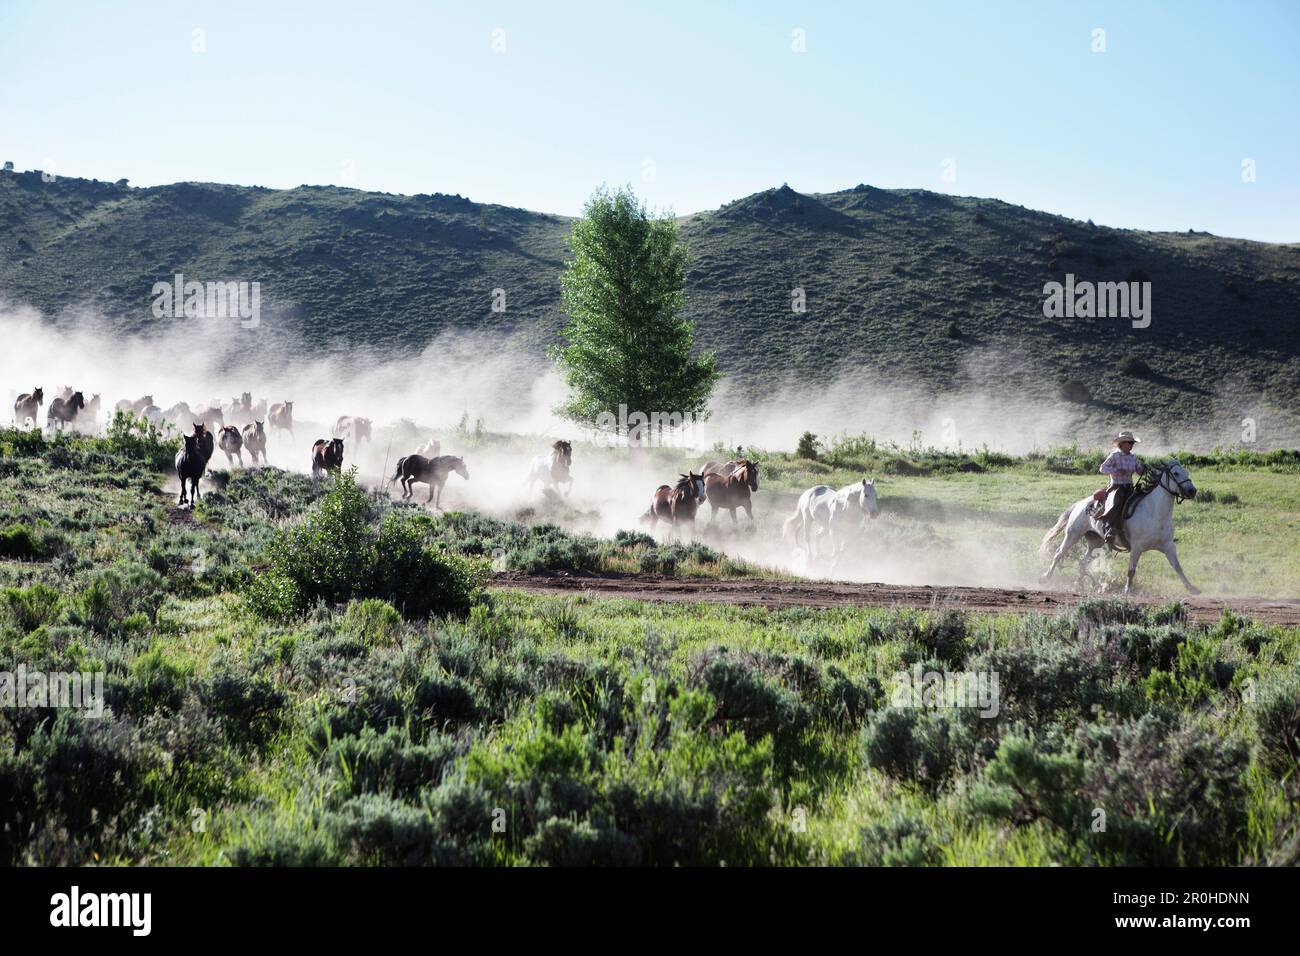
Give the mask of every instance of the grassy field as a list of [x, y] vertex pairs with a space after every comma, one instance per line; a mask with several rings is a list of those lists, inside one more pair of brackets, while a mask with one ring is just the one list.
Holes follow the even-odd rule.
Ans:
[[[438, 516], [359, 490], [348, 478], [316, 480], [271, 469], [220, 475], [194, 511], [178, 511], [158, 487], [171, 447], [121, 427], [104, 439], [44, 440], [32, 433], [0, 432], [0, 670], [103, 672], [106, 713], [101, 720], [51, 706], [0, 707], [0, 863], [932, 865], [1300, 863], [1300, 631], [1265, 627], [1228, 615], [1213, 626], [1189, 626], [1178, 604], [1149, 610], [1100, 599], [1054, 616], [1006, 617], [877, 609], [781, 611], [527, 596], [483, 587], [488, 566], [578, 570], [674, 561], [674, 572], [699, 573], [726, 559], [705, 547], [653, 545], [633, 534], [609, 541], [468, 514]], [[1290, 507], [1272, 471], [1238, 467], [1205, 487]], [[1025, 515], [1076, 479], [1045, 474], [999, 508]], [[966, 507], [981, 502], [972, 475], [940, 479]], [[898, 499], [926, 503], [922, 478], [898, 476]], [[986, 700], [963, 699], [958, 673], [998, 690]], [[1007, 487], [1023, 485], [1034, 463], [1008, 465]], [[949, 699], [903, 694], [913, 676]]]

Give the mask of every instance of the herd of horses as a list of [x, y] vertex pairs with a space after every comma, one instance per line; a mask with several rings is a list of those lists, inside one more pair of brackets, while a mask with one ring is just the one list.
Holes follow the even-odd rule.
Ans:
[[[195, 409], [183, 401], [162, 410], [149, 395], [117, 402], [113, 410], [175, 429], [184, 436], [174, 461], [180, 488], [179, 505], [198, 501], [200, 481], [216, 448], [221, 449], [231, 467], [248, 452], [254, 464], [267, 464], [267, 431], [293, 438], [293, 401], [270, 404], [246, 392], [226, 404], [214, 401]], [[736, 526], [738, 508], [754, 523], [752, 496], [759, 491], [759, 463], [747, 457], [723, 462], [711, 461], [655, 488], [642, 521], [655, 530], [664, 522], [672, 535], [693, 534], [697, 515], [704, 503], [711, 507], [711, 524], [724, 509]], [[865, 478], [839, 489], [820, 484], [801, 492], [794, 513], [782, 524], [782, 539], [792, 541], [811, 561], [825, 556], [823, 542], [836, 566], [855, 533], [880, 514], [874, 479]], [[1131, 500], [1123, 539], [1130, 555], [1126, 590], [1131, 588], [1140, 554], [1150, 550], [1162, 552], [1189, 592], [1197, 593], [1181, 567], [1174, 542], [1173, 503], [1197, 495], [1186, 469], [1175, 458], [1153, 470], [1151, 486]], [[462, 457], [441, 454], [438, 440], [432, 440], [399, 459], [387, 486], [400, 481], [404, 500], [412, 497], [416, 483], [429, 486], [427, 502], [440, 510], [443, 490], [452, 473], [469, 480], [468, 469]], [[1065, 533], [1043, 578], [1049, 578], [1067, 553], [1081, 541], [1085, 546], [1077, 580], [1082, 584], [1095, 551], [1103, 545], [1102, 527], [1091, 495], [1067, 507], [1043, 540], [1041, 549], [1046, 557], [1052, 540]], [[331, 438], [315, 440], [310, 456], [313, 477], [339, 472], [343, 466], [345, 447], [372, 440], [372, 420], [357, 416], [339, 416]], [[101, 398], [64, 386], [48, 405], [46, 427], [52, 432], [70, 429], [98, 433]], [[569, 494], [573, 486], [571, 441], [556, 440], [549, 453], [533, 458], [527, 475], [530, 490], [539, 485], [545, 495]], [[37, 426], [45, 392], [39, 387], [15, 400], [14, 421], [19, 427]]]

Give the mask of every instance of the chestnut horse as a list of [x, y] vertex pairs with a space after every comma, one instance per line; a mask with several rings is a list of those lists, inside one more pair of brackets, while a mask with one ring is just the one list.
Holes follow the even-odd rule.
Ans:
[[707, 463], [702, 470], [708, 501], [711, 507], [711, 523], [715, 520], [719, 509], [728, 509], [733, 525], [737, 523], [735, 511], [737, 507], [743, 508], [753, 523], [751, 495], [759, 489], [759, 467], [757, 462], [747, 459], [741, 459], [721, 465], [714, 462]]
[[705, 500], [705, 479], [700, 475], [693, 472], [681, 475], [675, 487], [665, 484], [658, 487], [653, 495], [650, 509], [647, 514], [653, 531], [659, 520], [667, 521], [674, 530], [680, 525], [689, 524], [693, 530], [697, 510]]

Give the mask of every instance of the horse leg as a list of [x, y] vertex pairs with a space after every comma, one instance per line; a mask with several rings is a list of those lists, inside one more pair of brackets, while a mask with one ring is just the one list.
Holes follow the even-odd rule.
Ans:
[[752, 503], [747, 500], [742, 505], [746, 512], [750, 523], [752, 524], [754, 520], [752, 510]]
[[1124, 592], [1126, 594], [1131, 593], [1136, 570], [1141, 552], [1135, 548], [1130, 551], [1128, 563], [1127, 576]]
[[1196, 587], [1189, 581], [1184, 572], [1176, 552], [1176, 545], [1171, 541], [1163, 551], [1173, 569], [1189, 592], [1194, 595], [1200, 593], [1200, 589]]
[[[1050, 578], [1066, 554], [1070, 551], [1081, 536], [1072, 528], [1067, 526], [1062, 542], [1057, 549], [1047, 570], [1042, 574], [1041, 579], [1046, 580]], [[1087, 557], [1091, 554], [1091, 549], [1089, 549]]]
[[735, 512], [735, 508], [733, 507], [728, 509], [731, 520], [734, 528], [738, 523]]

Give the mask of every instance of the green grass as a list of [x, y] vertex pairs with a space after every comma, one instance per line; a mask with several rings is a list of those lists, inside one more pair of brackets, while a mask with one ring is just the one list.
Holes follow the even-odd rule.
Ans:
[[[1189, 626], [1179, 605], [1150, 609], [1097, 600], [1053, 616], [999, 616], [867, 608], [776, 610], [478, 592], [470, 609], [443, 617], [406, 614], [375, 596], [336, 594], [284, 619], [261, 615], [245, 595], [274, 557], [277, 534], [290, 521], [310, 528], [348, 486], [269, 470], [236, 474], [182, 519], [148, 473], [98, 439], [40, 442], [22, 433], [0, 432], [0, 502], [34, 534], [58, 534], [52, 554], [0, 559], [0, 670], [102, 670], [112, 720], [94, 721], [44, 708], [2, 708], [0, 716], [0, 862], [15, 864], [347, 864], [1048, 865], [1297, 863], [1300, 754], [1300, 630], [1263, 627], [1228, 614], [1214, 626]], [[653, 548], [633, 536], [614, 543], [466, 514], [424, 519], [421, 510], [373, 499], [353, 516], [377, 531], [388, 514], [419, 518], [422, 546], [470, 555], [503, 545], [509, 554], [626, 561]], [[925, 671], [963, 670], [999, 676], [998, 714], [902, 705], [896, 679], [918, 665]], [[1228, 483], [1221, 487], [1250, 495], [1280, 494], [1267, 483]], [[1007, 508], [1035, 509], [1036, 490]], [[65, 493], [69, 469], [80, 473], [75, 494]], [[1096, 809], [1106, 811], [1106, 830], [1092, 829]]]

